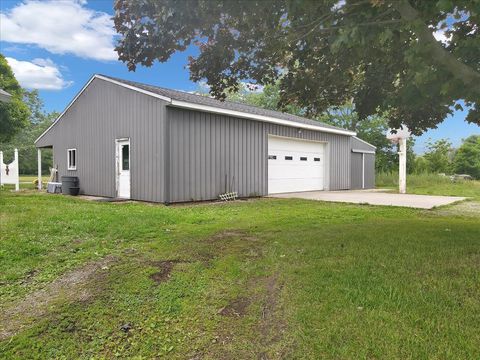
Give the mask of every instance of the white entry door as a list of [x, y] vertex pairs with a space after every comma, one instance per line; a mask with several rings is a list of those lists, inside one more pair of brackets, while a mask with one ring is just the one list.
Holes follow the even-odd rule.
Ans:
[[116, 175], [117, 197], [120, 198], [125, 198], [129, 199], [131, 196], [130, 157], [130, 139], [116, 139]]
[[268, 138], [268, 194], [307, 191], [324, 190], [325, 178], [325, 143], [289, 138], [270, 136]]

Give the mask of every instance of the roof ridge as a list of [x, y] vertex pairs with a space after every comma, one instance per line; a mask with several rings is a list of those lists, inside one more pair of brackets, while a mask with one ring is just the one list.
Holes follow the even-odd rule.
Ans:
[[97, 75], [109, 78], [113, 80], [118, 81], [125, 83], [137, 84], [145, 87], [145, 86], [158, 89], [169, 92], [173, 92], [182, 94], [186, 94], [200, 98], [206, 98], [223, 103], [227, 103], [239, 105], [280, 114], [285, 114], [303, 120], [314, 121], [320, 126], [324, 126], [328, 128], [336, 129], [341, 130], [348, 130], [340, 127], [322, 122], [318, 120], [309, 118], [286, 112], [275, 110], [270, 109], [237, 101], [225, 100], [220, 100], [210, 96], [204, 96], [199, 94], [186, 91], [173, 89], [139, 82], [137, 81], [124, 79], [102, 74], [97, 74]]

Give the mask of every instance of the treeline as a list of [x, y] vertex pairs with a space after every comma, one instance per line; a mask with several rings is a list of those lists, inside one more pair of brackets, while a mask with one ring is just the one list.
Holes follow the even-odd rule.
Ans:
[[[14, 149], [17, 148], [19, 153], [19, 173], [28, 175], [37, 173], [37, 151], [34, 142], [52, 123], [59, 115], [57, 112], [46, 112], [42, 101], [39, 97], [37, 90], [29, 91], [23, 89], [24, 95], [23, 102], [26, 104], [30, 111], [29, 121], [7, 141], [0, 142], [0, 149], [4, 154], [4, 162], [9, 164], [13, 159], [14, 153]], [[53, 161], [52, 156], [52, 151], [43, 149], [42, 152], [42, 172], [44, 175], [49, 174], [49, 169], [52, 165]]]
[[469, 175], [476, 179], [480, 179], [480, 135], [472, 135], [462, 140], [462, 144], [458, 148], [454, 148], [448, 139], [441, 139], [434, 142], [432, 141], [428, 142], [426, 151], [423, 155], [414, 157], [414, 163], [411, 173], [427, 173], [462, 174]]

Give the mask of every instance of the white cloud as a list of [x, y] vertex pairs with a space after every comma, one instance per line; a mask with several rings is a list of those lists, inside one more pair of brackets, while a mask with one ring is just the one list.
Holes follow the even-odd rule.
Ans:
[[451, 41], [451, 34], [448, 38], [445, 33], [445, 32], [446, 31], [441, 29], [434, 32], [433, 33], [434, 36], [436, 40], [442, 42], [442, 43], [447, 44]]
[[48, 0], [44, 1], [32, 0], [27, 0], [7, 12], [0, 14], [0, 31], [2, 41], [20, 44], [32, 44], [56, 54], [73, 54], [80, 57], [101, 60], [116, 60], [118, 55], [114, 51], [114, 35], [113, 22], [109, 14], [92, 10], [85, 7], [86, 1], [82, 0]]
[[8, 57], [6, 59], [21, 86], [30, 89], [57, 90], [62, 89], [71, 85], [72, 81], [65, 81], [56, 64], [55, 64], [49, 59], [35, 59], [30, 62], [28, 61], [21, 61]]

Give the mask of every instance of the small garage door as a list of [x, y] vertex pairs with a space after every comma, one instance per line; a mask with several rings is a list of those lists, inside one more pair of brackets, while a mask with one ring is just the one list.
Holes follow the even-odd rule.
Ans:
[[325, 143], [272, 136], [268, 136], [268, 194], [290, 192], [324, 190], [325, 166]]

